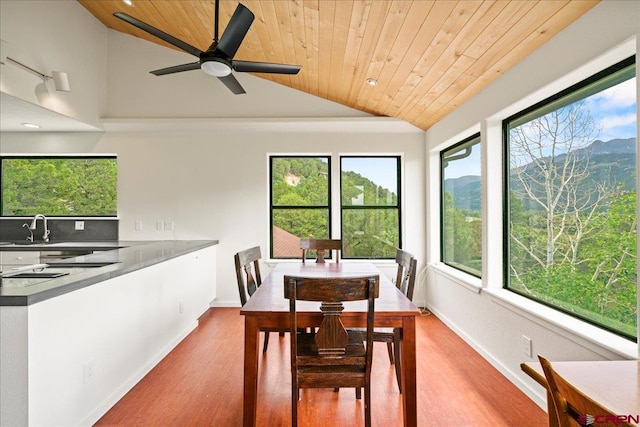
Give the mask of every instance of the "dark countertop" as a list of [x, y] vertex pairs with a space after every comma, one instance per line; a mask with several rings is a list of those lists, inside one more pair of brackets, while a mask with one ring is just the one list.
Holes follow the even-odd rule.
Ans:
[[[170, 241], [112, 241], [90, 242], [69, 242], [38, 244], [22, 244], [0, 245], [0, 251], [31, 251], [90, 250], [103, 251], [88, 255], [84, 255], [62, 261], [66, 264], [70, 261], [89, 262], [113, 262], [114, 264], [102, 267], [67, 269], [72, 272], [65, 276], [49, 279], [0, 279], [5, 282], [14, 282], [18, 280], [23, 280], [20, 286], [4, 286], [0, 281], [0, 306], [27, 306], [116, 277], [195, 251], [218, 244], [218, 240], [174, 240]], [[47, 264], [54, 270], [56, 262], [53, 261]]]
[[99, 251], [116, 249], [153, 242], [149, 241], [114, 241], [92, 241], [84, 242], [80, 241], [74, 242], [49, 242], [45, 243], [41, 242], [37, 242], [31, 243], [23, 241], [18, 241], [0, 242], [0, 251], [52, 251], [75, 250], [94, 250]]

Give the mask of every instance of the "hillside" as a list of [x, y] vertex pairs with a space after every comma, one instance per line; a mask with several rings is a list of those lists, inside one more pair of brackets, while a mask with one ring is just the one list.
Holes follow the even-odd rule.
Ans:
[[[585, 181], [585, 186], [592, 186], [596, 182], [608, 181], [622, 183], [625, 189], [635, 191], [636, 187], [636, 138], [628, 138], [624, 139], [615, 139], [607, 141], [596, 140], [587, 147], [581, 150], [585, 155], [584, 161], [589, 160], [589, 178]], [[445, 190], [451, 193], [455, 199], [455, 206], [460, 209], [469, 210], [480, 210], [480, 176], [469, 175], [453, 179], [447, 179], [444, 184]], [[534, 166], [530, 163], [522, 168], [529, 168]], [[559, 156], [560, 161], [563, 156]]]

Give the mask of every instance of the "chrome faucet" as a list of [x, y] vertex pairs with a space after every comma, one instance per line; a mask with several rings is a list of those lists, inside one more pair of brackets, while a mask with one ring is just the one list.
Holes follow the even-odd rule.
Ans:
[[30, 228], [29, 224], [25, 223], [21, 226], [24, 228], [27, 227], [30, 233], [30, 236], [29, 236], [25, 239], [30, 242], [33, 242], [33, 230]]
[[38, 219], [42, 219], [44, 224], [44, 230], [43, 239], [44, 243], [49, 241], [49, 237], [50, 231], [47, 226], [47, 217], [41, 214], [38, 214], [34, 216], [34, 217], [29, 228], [32, 232], [36, 230], [36, 224]]

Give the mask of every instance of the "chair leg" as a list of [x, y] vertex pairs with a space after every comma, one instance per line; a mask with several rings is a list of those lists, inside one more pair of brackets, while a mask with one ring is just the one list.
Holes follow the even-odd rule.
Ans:
[[[371, 400], [370, 383], [366, 383], [365, 388], [364, 386], [365, 392], [364, 402], [365, 410], [365, 427], [371, 427], [371, 408], [370, 404]], [[359, 387], [358, 390], [360, 390]]]
[[270, 333], [266, 331], [264, 333], [264, 340], [263, 349], [263, 353], [266, 353], [267, 351], [268, 344], [269, 338]]
[[395, 368], [399, 392], [402, 393], [401, 365], [400, 342], [400, 333], [398, 329], [394, 330], [394, 340], [393, 347], [395, 358]]
[[296, 385], [297, 384], [292, 384], [292, 427], [297, 427], [297, 413], [299, 397], [299, 390]]
[[[358, 387], [355, 389], [356, 399], [358, 399], [358, 400], [362, 398], [362, 389], [359, 387]], [[365, 404], [366, 406], [366, 403]]]
[[393, 352], [392, 343], [388, 342], [387, 343], [387, 348], [390, 362], [393, 366], [394, 362], [394, 356]]

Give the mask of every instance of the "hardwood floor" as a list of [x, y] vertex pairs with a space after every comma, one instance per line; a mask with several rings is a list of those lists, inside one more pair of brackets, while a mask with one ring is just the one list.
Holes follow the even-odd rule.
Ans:
[[[126, 395], [98, 421], [97, 426], [216, 426], [233, 427], [242, 425], [243, 339], [243, 319], [237, 308], [213, 308], [203, 315], [199, 326]], [[417, 321], [418, 417], [420, 426], [457, 427], [513, 427], [522, 426], [531, 427], [547, 425], [546, 413], [528, 398], [433, 315], [419, 317]], [[268, 351], [260, 360], [258, 416], [259, 426], [291, 426], [290, 393], [290, 374], [288, 337], [281, 338], [271, 333]], [[343, 389], [336, 393], [331, 390], [302, 390], [299, 408], [299, 426], [364, 426], [363, 401], [356, 401], [354, 389]], [[402, 409], [393, 368], [389, 363], [385, 344], [378, 343], [375, 350], [372, 380], [372, 417], [374, 426], [402, 426]]]

